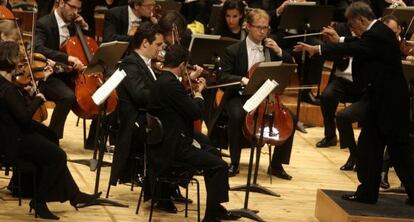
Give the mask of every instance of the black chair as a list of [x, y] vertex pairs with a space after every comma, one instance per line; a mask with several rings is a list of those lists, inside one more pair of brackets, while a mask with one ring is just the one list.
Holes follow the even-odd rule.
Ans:
[[[149, 221], [151, 221], [155, 202], [158, 200], [154, 195], [155, 191], [155, 187], [160, 183], [179, 184], [185, 184], [185, 198], [188, 200], [188, 185], [191, 182], [195, 182], [197, 187], [197, 213], [198, 221], [200, 221], [200, 194], [199, 181], [192, 176], [198, 171], [190, 166], [190, 165], [178, 162], [174, 162], [172, 165], [172, 170], [170, 176], [155, 177], [155, 184], [152, 184], [151, 191], [151, 206], [150, 210]], [[147, 171], [147, 164], [148, 160], [147, 155], [148, 150], [152, 146], [156, 145], [162, 142], [164, 131], [162, 123], [159, 118], [148, 114], [146, 116], [147, 123], [146, 124], [145, 137], [146, 139], [144, 153], [144, 183], [145, 185], [148, 178]], [[142, 198], [145, 192], [144, 185], [141, 190], [138, 201], [137, 205], [136, 214], [138, 214]], [[185, 217], [189, 216], [188, 215], [188, 202], [187, 200], [185, 204]]]

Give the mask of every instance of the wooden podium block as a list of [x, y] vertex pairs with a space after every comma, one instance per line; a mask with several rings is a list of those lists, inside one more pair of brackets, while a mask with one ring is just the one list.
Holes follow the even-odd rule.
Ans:
[[341, 199], [342, 194], [351, 193], [351, 191], [322, 190], [318, 189], [316, 198], [315, 217], [322, 222], [414, 222], [414, 206], [410, 206], [404, 203], [407, 198], [407, 195], [384, 193], [381, 194], [377, 204], [367, 204], [344, 200]]

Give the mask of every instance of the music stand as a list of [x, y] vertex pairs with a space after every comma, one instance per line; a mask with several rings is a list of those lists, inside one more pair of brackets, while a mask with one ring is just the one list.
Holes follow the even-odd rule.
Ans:
[[[84, 71], [83, 74], [103, 73], [110, 68], [114, 68], [118, 61], [120, 60], [128, 46], [129, 43], [123, 42], [114, 41], [102, 44], [95, 53], [88, 66]], [[99, 113], [97, 119], [97, 124], [95, 138], [95, 148], [93, 158], [89, 160], [89, 164], [91, 171], [97, 170], [96, 176], [95, 187], [94, 193], [98, 193], [100, 176], [101, 167], [103, 163], [103, 158], [107, 140], [108, 134], [108, 126], [106, 118], [106, 98], [99, 106]], [[110, 205], [124, 207], [128, 207], [128, 206], [112, 201], [104, 199], [99, 198], [97, 202], [82, 206], [80, 207], [84, 207], [92, 205]], [[71, 162], [75, 162], [77, 163], [85, 160], [71, 160]], [[99, 155], [98, 159], [96, 159], [97, 154]], [[91, 95], [92, 99], [94, 97]]]
[[224, 6], [217, 4], [213, 4], [211, 11], [210, 19], [209, 20], [208, 27], [211, 32], [214, 32], [215, 30], [215, 29], [220, 21], [222, 8]]
[[180, 12], [182, 5], [182, 3], [177, 1], [171, 0], [156, 0], [156, 4], [157, 2], [161, 7], [162, 11], [164, 11], [164, 12], [172, 10]]
[[[307, 36], [308, 32], [312, 30], [322, 30], [322, 28], [328, 26], [333, 17], [334, 9], [332, 6], [321, 6], [297, 4], [288, 5], [288, 6], [281, 16], [281, 20], [279, 28], [284, 29], [297, 29], [304, 32], [303, 42], [307, 42]], [[302, 90], [300, 86], [303, 81], [305, 68], [305, 58], [306, 52], [302, 52], [301, 64], [303, 68], [300, 69], [299, 78], [299, 87], [297, 101], [297, 107], [296, 114], [299, 121], [300, 114], [301, 98]], [[302, 122], [298, 121], [297, 126], [301, 132], [306, 133], [306, 130]]]
[[216, 57], [222, 57], [224, 54], [226, 48], [231, 45], [239, 41], [235, 39], [226, 37], [222, 37], [219, 35], [213, 35], [193, 34], [192, 37], [189, 48], [190, 54], [190, 64], [196, 64], [204, 66], [202, 67], [207, 67], [212, 65], [212, 59]]
[[[261, 151], [261, 147], [264, 130], [264, 124], [262, 121], [260, 136], [258, 142], [257, 140], [255, 131], [258, 117], [258, 112], [255, 112], [254, 119], [254, 130], [252, 137], [251, 149], [248, 170], [247, 181], [246, 185], [239, 186], [231, 189], [232, 190], [245, 190], [245, 199], [243, 208], [231, 211], [236, 213], [244, 217], [257, 221], [265, 221], [257, 215], [258, 211], [248, 209], [248, 204], [250, 191], [266, 194], [279, 197], [279, 195], [268, 189], [256, 183]], [[292, 74], [298, 65], [291, 64], [275, 65], [271, 62], [267, 64], [264, 61], [263, 66], [258, 65], [243, 92], [243, 95], [253, 95], [263, 84], [267, 80], [275, 80], [279, 85], [272, 91], [277, 94], [282, 94], [289, 82], [291, 72]], [[254, 149], [257, 148], [256, 154], [255, 171], [254, 179], [251, 185], [251, 180], [253, 167]], [[267, 107], [268, 95], [265, 102]]]

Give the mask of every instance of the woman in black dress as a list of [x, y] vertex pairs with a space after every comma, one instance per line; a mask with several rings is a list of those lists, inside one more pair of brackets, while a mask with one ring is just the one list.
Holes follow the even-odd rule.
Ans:
[[46, 204], [48, 202], [57, 201], [64, 202], [69, 200], [71, 205], [76, 208], [79, 204], [85, 204], [94, 201], [99, 197], [100, 193], [92, 195], [86, 194], [80, 191], [69, 170], [66, 164], [66, 153], [57, 145], [59, 140], [45, 136], [45, 132], [48, 128], [32, 120], [33, 114], [45, 100], [43, 94], [37, 93], [29, 102], [25, 98], [25, 90], [18, 88], [12, 81], [20, 57], [19, 52], [19, 46], [14, 42], [5, 41], [0, 43], [0, 85], [0, 137], [1, 135], [0, 145], [4, 150], [8, 158], [14, 163], [23, 162], [29, 162], [35, 165], [37, 174], [38, 181], [36, 193], [36, 201], [30, 201], [30, 209], [34, 209], [36, 214], [41, 218], [50, 219], [60, 219], [57, 216], [50, 212]]

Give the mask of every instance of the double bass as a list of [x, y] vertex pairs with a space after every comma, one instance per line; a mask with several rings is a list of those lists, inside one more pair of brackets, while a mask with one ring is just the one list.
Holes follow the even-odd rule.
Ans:
[[[102, 73], [84, 74], [78, 70], [74, 80], [74, 91], [76, 99], [76, 103], [73, 107], [72, 110], [78, 117], [86, 119], [94, 119], [99, 113], [99, 107], [92, 101], [92, 96], [95, 92], [104, 82], [104, 77]], [[76, 57], [85, 65], [89, 64], [94, 54], [98, 48], [98, 46], [95, 40], [89, 37], [84, 35], [79, 25], [75, 23], [76, 34], [67, 40], [61, 50], [72, 56]], [[114, 90], [108, 98], [105, 109], [106, 114], [110, 114], [115, 110], [117, 103], [117, 95]]]
[[[280, 100], [279, 96], [274, 93], [271, 93], [266, 100], [261, 103], [255, 112], [248, 113], [246, 114], [243, 126], [243, 132], [246, 139], [250, 142], [253, 136], [254, 131], [255, 133], [255, 137], [258, 141], [258, 145], [262, 146], [265, 144], [269, 144], [277, 146], [282, 144], [290, 137], [293, 132], [295, 128], [293, 119], [290, 113], [283, 105]], [[253, 75], [254, 71], [260, 63], [256, 63], [255, 65], [251, 67], [248, 73], [249, 80]], [[255, 115], [257, 115], [257, 123], [256, 121]], [[263, 135], [262, 132], [262, 126], [263, 128]], [[264, 136], [261, 138], [260, 136]]]

